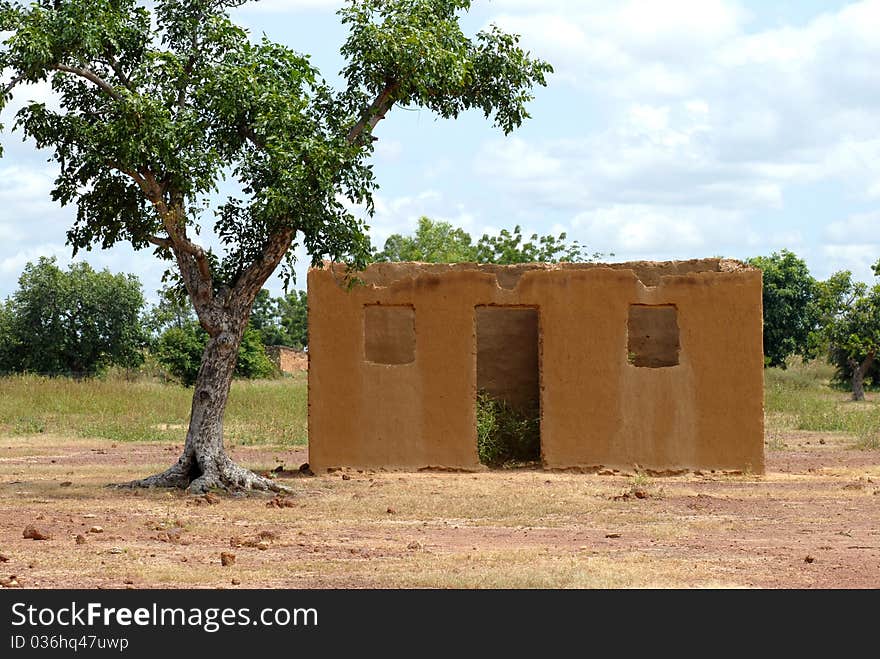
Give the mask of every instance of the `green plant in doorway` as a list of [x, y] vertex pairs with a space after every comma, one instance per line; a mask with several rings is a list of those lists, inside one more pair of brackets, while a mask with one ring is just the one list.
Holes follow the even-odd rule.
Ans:
[[482, 390], [477, 397], [477, 436], [478, 452], [481, 463], [491, 467], [500, 467], [514, 463], [534, 462], [540, 460], [540, 416], [537, 408], [522, 410]]

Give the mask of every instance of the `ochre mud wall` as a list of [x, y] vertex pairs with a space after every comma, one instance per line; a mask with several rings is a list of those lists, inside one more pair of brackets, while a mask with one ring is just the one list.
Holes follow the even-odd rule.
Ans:
[[540, 392], [539, 363], [539, 309], [532, 307], [477, 306], [475, 310], [476, 334], [476, 347], [477, 389], [509, 403], [513, 407], [523, 411], [538, 409]]
[[688, 262], [509, 266], [375, 264], [360, 275], [365, 284], [348, 291], [341, 281], [341, 271], [329, 266], [309, 271], [310, 340], [309, 405], [310, 462], [315, 470], [344, 466], [401, 469], [431, 468], [482, 469], [476, 451], [475, 398], [479, 379], [492, 377], [477, 371], [477, 325], [485, 307], [529, 307], [537, 310], [542, 459], [546, 468], [610, 468], [664, 471], [704, 469], [763, 471], [763, 368], [760, 272], [733, 261], [708, 259]]
[[308, 370], [308, 353], [284, 346], [266, 346], [266, 352], [269, 357], [282, 373], [293, 373]]

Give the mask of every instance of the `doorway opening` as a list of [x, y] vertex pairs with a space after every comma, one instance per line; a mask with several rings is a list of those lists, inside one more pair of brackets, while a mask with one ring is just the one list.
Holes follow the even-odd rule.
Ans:
[[477, 388], [476, 403], [477, 442], [480, 462], [490, 467], [521, 466], [533, 466], [541, 461], [540, 422], [540, 390], [539, 311], [536, 307], [486, 305], [475, 307]]

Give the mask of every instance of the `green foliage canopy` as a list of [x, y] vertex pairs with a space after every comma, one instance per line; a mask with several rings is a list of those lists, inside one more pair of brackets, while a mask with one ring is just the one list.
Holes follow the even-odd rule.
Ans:
[[533, 234], [528, 240], [524, 240], [520, 225], [511, 230], [503, 229], [498, 236], [483, 235], [475, 244], [470, 234], [460, 228], [455, 228], [449, 223], [422, 217], [413, 236], [393, 234], [386, 240], [383, 251], [374, 255], [375, 261], [414, 261], [432, 263], [446, 263], [465, 262], [507, 264], [542, 262], [550, 263], [563, 261], [574, 262], [592, 261], [600, 257], [599, 253], [590, 254], [576, 241], [568, 243], [566, 234], [540, 236]]
[[134, 275], [112, 274], [107, 270], [96, 272], [86, 263], [73, 263], [66, 272], [59, 268], [54, 259], [40, 258], [38, 262], [27, 264], [19, 280], [19, 288], [3, 306], [0, 319], [0, 371], [29, 372], [54, 375], [65, 374], [87, 375], [93, 374], [110, 365], [133, 367], [141, 364], [146, 340], [140, 317], [144, 304], [140, 283]]
[[[874, 375], [869, 369], [875, 366], [880, 347], [880, 284], [869, 286], [863, 282], [853, 281], [851, 271], [837, 272], [822, 285], [823, 317], [821, 334], [828, 342], [832, 362], [838, 366], [838, 380], [851, 380], [855, 369], [862, 369], [862, 377]], [[880, 260], [874, 271], [880, 269]]]
[[[223, 314], [245, 315], [263, 282], [286, 256], [297, 236], [316, 263], [326, 256], [362, 267], [370, 254], [365, 225], [348, 211], [347, 203], [371, 205], [375, 183], [370, 165], [374, 127], [394, 105], [424, 107], [450, 119], [471, 108], [479, 109], [507, 134], [529, 116], [524, 106], [552, 68], [519, 48], [517, 38], [493, 27], [469, 39], [458, 26], [459, 15], [470, 7], [470, 0], [351, 0], [339, 13], [350, 33], [341, 50], [346, 59], [344, 90], [333, 90], [305, 56], [265, 38], [255, 42], [229, 18], [228, 9], [245, 3], [241, 0], [75, 0], [0, 1], [0, 31], [12, 32], [0, 50], [0, 69], [12, 78], [0, 91], [0, 111], [7, 104], [16, 85], [48, 80], [60, 99], [60, 110], [33, 101], [18, 112], [14, 125], [40, 147], [50, 149], [60, 169], [52, 196], [63, 204], [77, 203], [77, 218], [67, 237], [74, 250], [129, 241], [137, 249], [154, 246], [159, 256], [175, 261], [203, 326], [212, 336], [221, 330]], [[242, 191], [215, 208], [214, 230], [223, 245], [223, 255], [213, 255], [193, 241], [205, 207], [227, 173]]]
[[814, 356], [811, 335], [817, 328], [820, 318], [818, 303], [819, 290], [817, 282], [810, 274], [806, 263], [789, 250], [781, 250], [770, 255], [755, 257], [746, 261], [763, 272], [763, 314], [764, 320], [763, 339], [766, 366], [785, 368], [787, 358], [793, 354], [806, 358]]

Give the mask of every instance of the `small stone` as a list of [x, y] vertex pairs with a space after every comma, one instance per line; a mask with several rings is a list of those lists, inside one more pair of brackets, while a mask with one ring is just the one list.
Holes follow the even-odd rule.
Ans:
[[59, 484], [59, 487], [69, 487], [72, 485], [72, 481], [64, 481]]
[[273, 508], [291, 508], [296, 506], [294, 501], [286, 497], [278, 495], [274, 498], [266, 503], [266, 507]]
[[619, 538], [621, 537], [621, 533], [607, 533], [604, 538], [615, 539]]
[[7, 578], [0, 577], [0, 585], [4, 588], [21, 588], [21, 586], [17, 579], [16, 575], [12, 575]]
[[97, 518], [97, 515], [95, 514], [87, 514], [83, 515], [84, 520], [85, 519], [92, 519]]
[[821, 445], [825, 445], [827, 440], [819, 438], [819, 444]]
[[225, 567], [228, 566], [234, 565], [236, 557], [234, 553], [228, 552], [221, 552], [220, 557], [221, 561], [221, 565]]
[[25, 526], [23, 533], [23, 538], [27, 539], [40, 540], [47, 540], [51, 538], [50, 535], [42, 532], [32, 525]]
[[4, 563], [9, 561], [9, 559], [7, 556], [0, 554], [0, 563]]
[[804, 562], [808, 564], [812, 564], [815, 560], [815, 558], [813, 556], [809, 555], [807, 555], [804, 560]]
[[614, 475], [614, 471], [607, 469], [603, 469], [598, 472], [598, 475], [603, 476], [610, 476]]
[[123, 583], [127, 585], [132, 585], [134, 584], [134, 580], [132, 578], [128, 577], [123, 580]]
[[422, 546], [418, 541], [414, 541], [412, 542], [411, 542], [407, 545], [407, 549], [412, 550], [419, 550], [423, 547]]
[[75, 541], [77, 545], [81, 545], [86, 544], [87, 541], [85, 536], [81, 534], [77, 534], [75, 538]]
[[351, 476], [347, 474], [342, 474], [342, 480], [346, 481], [351, 480]]
[[204, 494], [202, 498], [207, 504], [214, 505], [220, 502], [220, 497], [215, 494], [209, 492], [209, 493]]
[[89, 533], [98, 534], [103, 533], [104, 530], [103, 527], [96, 525], [90, 527], [88, 531]]
[[390, 507], [388, 507], [386, 511], [387, 514], [396, 514], [396, 510], [394, 508]]
[[240, 585], [241, 583], [240, 579], [236, 578], [234, 578], [231, 580], [231, 584], [234, 585]]
[[124, 550], [119, 547], [115, 546], [110, 548], [109, 553], [112, 554], [122, 554]]
[[256, 544], [256, 548], [259, 550], [264, 551], [268, 549], [269, 549], [270, 545], [269, 541], [261, 540]]
[[260, 539], [265, 540], [272, 541], [277, 540], [281, 537], [279, 534], [273, 531], [269, 530], [261, 530], [258, 535]]

